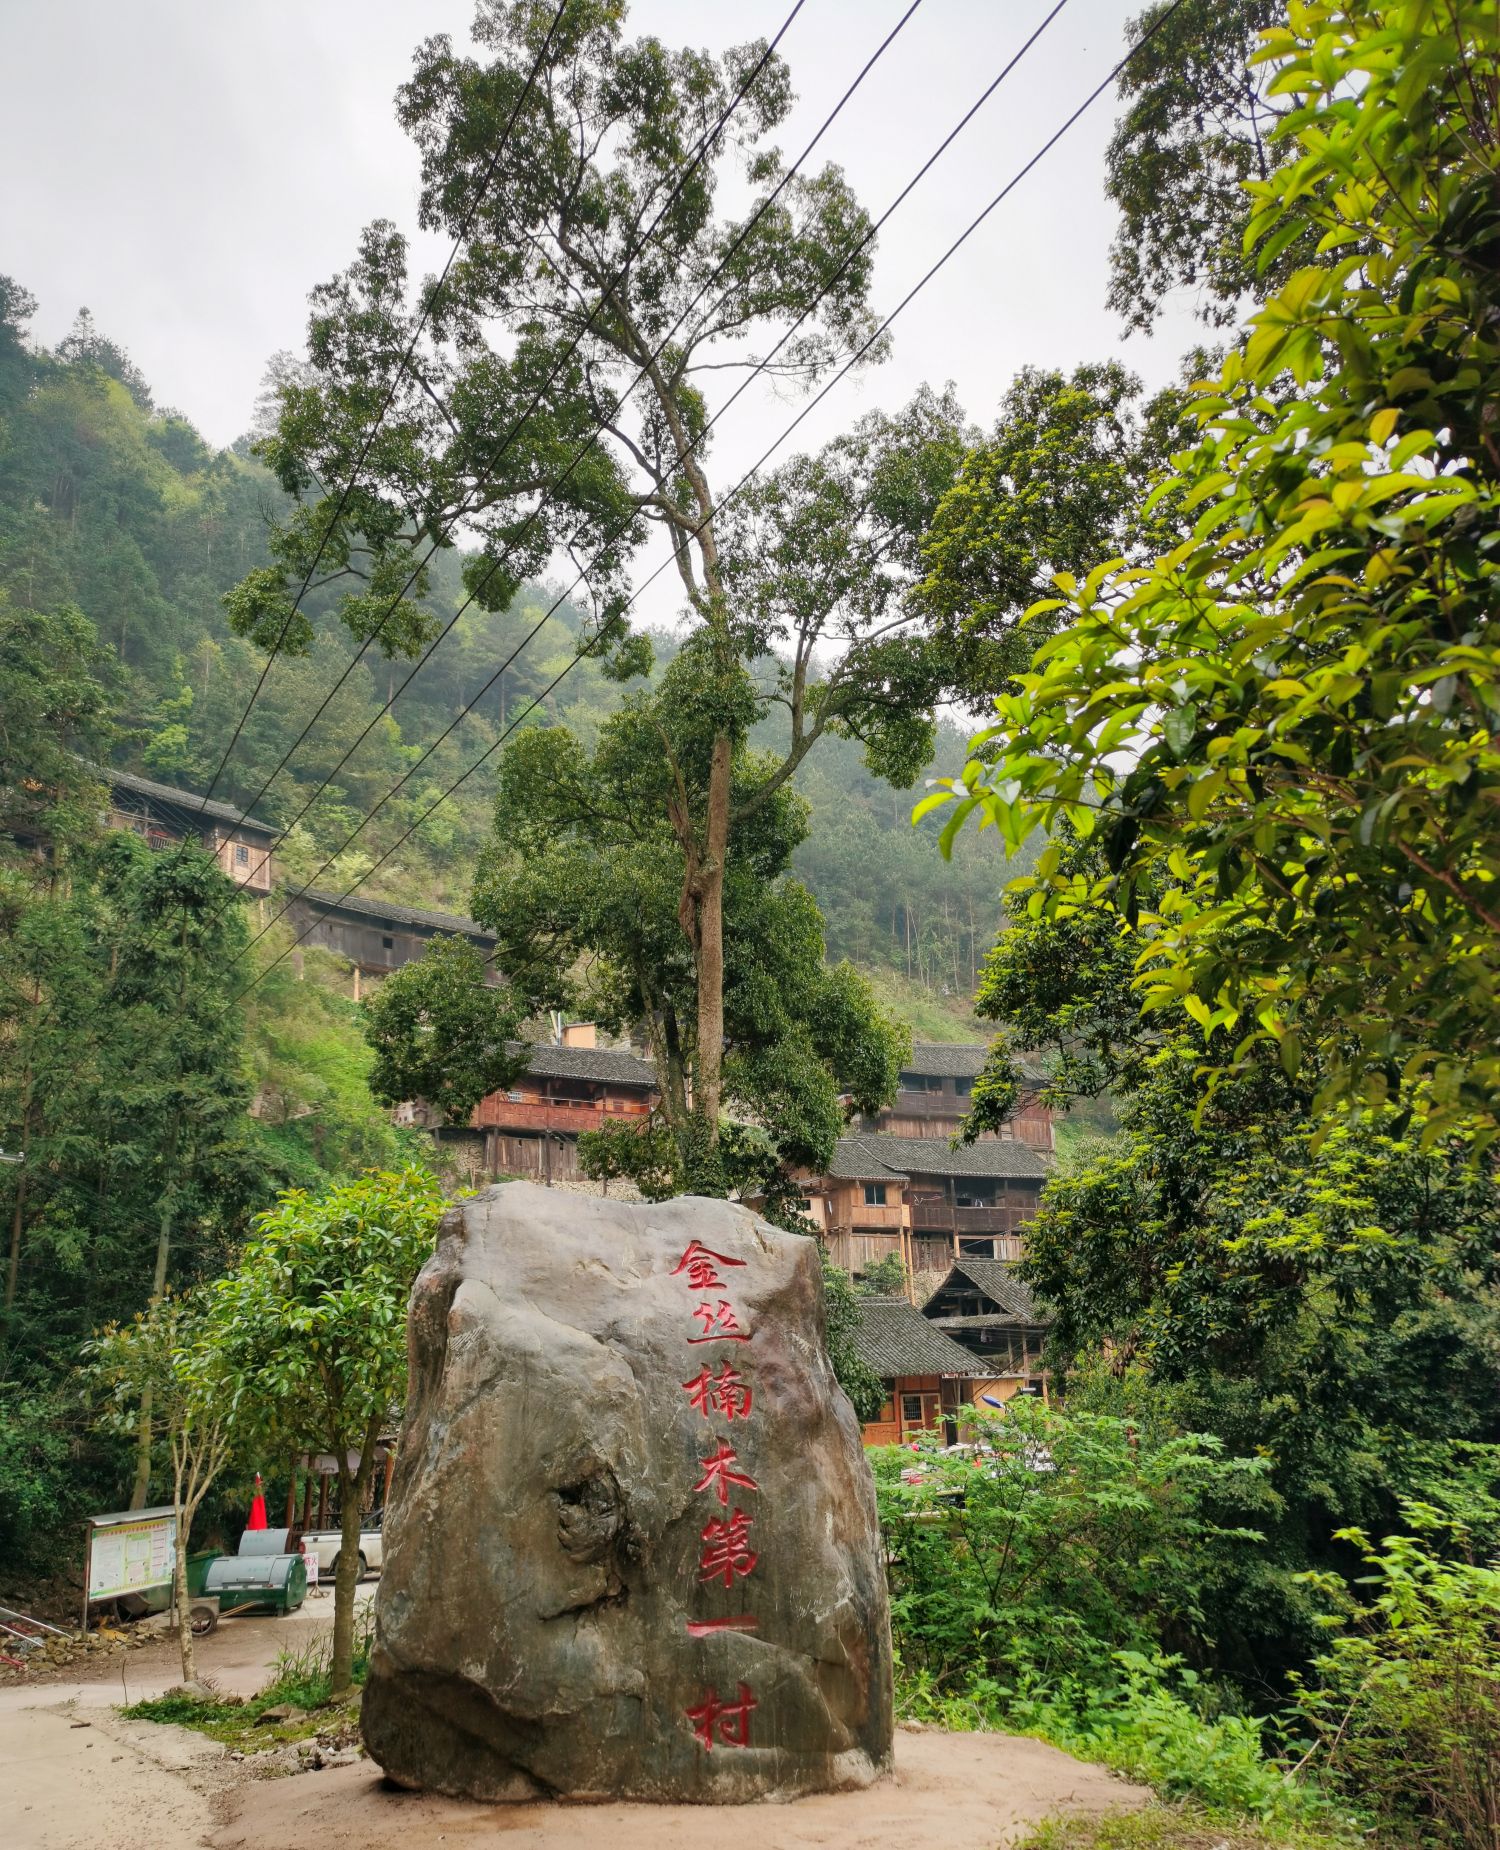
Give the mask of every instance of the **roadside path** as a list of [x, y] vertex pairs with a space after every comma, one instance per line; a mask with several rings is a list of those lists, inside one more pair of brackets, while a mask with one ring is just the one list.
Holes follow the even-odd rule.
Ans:
[[[186, 1729], [123, 1719], [117, 1707], [159, 1694], [180, 1680], [175, 1648], [166, 1641], [93, 1664], [71, 1680], [0, 1687], [0, 1841], [7, 1850], [289, 1850], [422, 1850], [502, 1837], [508, 1850], [694, 1850], [708, 1837], [755, 1840], [778, 1850], [1000, 1850], [1045, 1816], [1068, 1810], [1092, 1814], [1144, 1804], [1150, 1794], [1034, 1740], [998, 1735], [952, 1735], [928, 1728], [898, 1731], [895, 1776], [864, 1792], [821, 1796], [770, 1807], [671, 1807], [639, 1804], [484, 1806], [391, 1790], [369, 1761], [271, 1779], [254, 1777], [250, 1762], [230, 1760], [217, 1743]], [[199, 1645], [199, 1671], [226, 1692], [249, 1696], [265, 1683], [277, 1652], [301, 1647], [332, 1623], [330, 1597], [290, 1617], [230, 1619]]]

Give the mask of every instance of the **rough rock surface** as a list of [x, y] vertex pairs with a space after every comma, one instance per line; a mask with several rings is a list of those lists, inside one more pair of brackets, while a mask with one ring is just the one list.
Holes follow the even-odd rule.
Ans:
[[856, 1419], [826, 1359], [818, 1250], [731, 1203], [689, 1198], [655, 1206], [598, 1201], [510, 1182], [454, 1207], [413, 1293], [410, 1318], [411, 1380], [375, 1609], [376, 1641], [361, 1714], [368, 1750], [398, 1784], [487, 1800], [564, 1796], [734, 1803], [865, 1784], [889, 1767], [893, 1734], [889, 1625], [873, 1490]]

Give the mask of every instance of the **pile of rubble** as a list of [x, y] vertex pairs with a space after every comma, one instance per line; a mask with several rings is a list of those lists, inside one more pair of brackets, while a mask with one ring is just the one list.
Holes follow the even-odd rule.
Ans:
[[49, 1634], [24, 1647], [15, 1639], [0, 1639], [0, 1682], [13, 1683], [46, 1679], [49, 1674], [144, 1646], [152, 1640], [138, 1626], [126, 1630], [104, 1628], [86, 1633]]

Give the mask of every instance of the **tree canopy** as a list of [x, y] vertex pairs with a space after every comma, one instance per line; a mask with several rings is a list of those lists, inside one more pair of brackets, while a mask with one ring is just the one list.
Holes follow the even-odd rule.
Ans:
[[[1500, 1039], [1495, 1032], [1500, 764], [1493, 741], [1500, 686], [1495, 669], [1496, 500], [1500, 463], [1489, 421], [1496, 389], [1495, 142], [1483, 98], [1495, 72], [1495, 6], [1477, 0], [1446, 13], [1395, 2], [1353, 14], [1330, 2], [1296, 6], [1291, 28], [1269, 32], [1256, 59], [1289, 111], [1279, 132], [1297, 151], [1253, 193], [1248, 239], [1268, 238], [1267, 253], [1315, 234], [1321, 256], [1274, 292], [1197, 406], [1201, 432], [1163, 491], [1194, 525], [1182, 541], [1149, 564], [1059, 577], [1060, 595], [1035, 607], [1061, 628], [1008, 695], [953, 796], [952, 828], [978, 808], [1010, 844], [1063, 819], [1098, 837], [1127, 913], [1154, 907], [1141, 981], [1148, 1006], [1182, 1002], [1209, 1028], [1248, 1017], [1247, 1036], [1275, 1041], [1288, 1074], [1316, 1053], [1326, 1098], [1419, 1108], [1433, 1137], [1466, 1119], [1500, 1130]], [[1060, 911], [1080, 898], [1054, 844], [1041, 855], [1042, 905]]]

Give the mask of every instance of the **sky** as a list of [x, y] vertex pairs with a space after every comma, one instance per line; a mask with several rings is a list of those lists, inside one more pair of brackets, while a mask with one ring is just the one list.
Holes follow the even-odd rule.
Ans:
[[[269, 355], [302, 346], [308, 291], [350, 261], [362, 225], [385, 216], [413, 236], [414, 268], [439, 269], [447, 246], [416, 231], [417, 155], [394, 118], [393, 98], [419, 41], [438, 33], [466, 41], [472, 0], [258, 0], [237, 9], [190, 0], [73, 0], [64, 8], [11, 3], [0, 10], [0, 173], [5, 174], [0, 266], [40, 299], [33, 334], [51, 346], [87, 304], [99, 329], [128, 350], [162, 404], [184, 412], [216, 446], [245, 431]], [[1171, 377], [1196, 334], [1189, 303], [1175, 305], [1152, 340], [1126, 339], [1104, 301], [1115, 214], [1104, 194], [1104, 152], [1118, 107], [1108, 92], [1024, 180], [895, 323], [889, 361], [849, 376], [803, 423], [781, 455], [825, 441], [873, 406], [896, 410], [922, 382], [954, 383], [970, 416], [987, 424], [1017, 370], [1119, 356], [1153, 386]], [[891, 309], [979, 209], [1022, 167], [1118, 59], [1139, 0], [1068, 0], [1061, 13], [879, 236], [873, 304]], [[1054, 0], [925, 0], [816, 151], [841, 166], [872, 215], [878, 216], [1050, 9]], [[800, 99], [779, 140], [797, 154], [905, 7], [908, 0], [807, 0], [781, 43]], [[628, 30], [713, 49], [778, 31], [793, 0], [634, 0]], [[715, 430], [715, 473], [732, 481], [777, 438], [801, 406], [767, 386], [748, 390]], [[668, 621], [677, 597], [665, 575], [638, 606], [647, 620]]]

